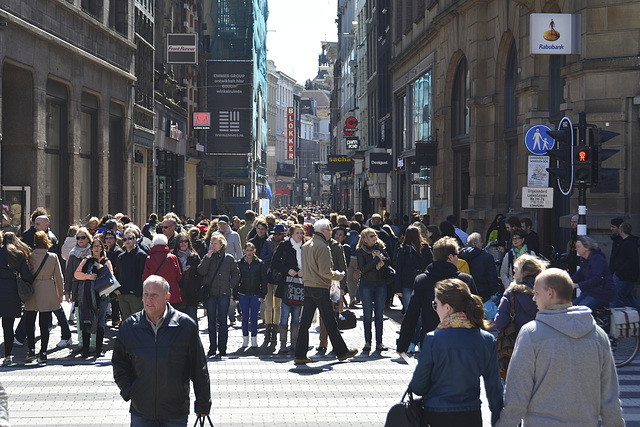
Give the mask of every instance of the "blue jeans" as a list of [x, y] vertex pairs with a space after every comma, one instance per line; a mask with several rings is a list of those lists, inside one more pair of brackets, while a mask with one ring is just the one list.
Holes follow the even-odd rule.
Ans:
[[186, 427], [188, 420], [188, 416], [181, 417], [173, 419], [165, 420], [147, 420], [143, 418], [133, 414], [131, 414], [131, 427]]
[[67, 318], [66, 317], [64, 311], [62, 307], [52, 313], [57, 317], [59, 325], [61, 329], [61, 339], [67, 340], [71, 338], [71, 333]]
[[246, 295], [240, 294], [238, 299], [242, 315], [242, 330], [243, 336], [249, 336], [249, 317], [251, 320], [251, 336], [256, 338], [258, 330], [258, 323], [260, 304], [259, 296], [255, 295]]
[[580, 296], [573, 300], [573, 305], [580, 305], [589, 307], [593, 311], [602, 306], [609, 305], [592, 296], [586, 295], [583, 291]]
[[206, 302], [208, 325], [208, 331], [210, 342], [210, 351], [215, 351], [226, 352], [228, 337], [228, 330], [227, 317], [230, 301], [230, 296], [217, 296], [211, 295]]
[[183, 308], [183, 312], [190, 316], [196, 323], [197, 324], [198, 324], [197, 313], [197, 306], [188, 306], [187, 304], [187, 306]]
[[613, 280], [615, 285], [616, 291], [614, 302], [612, 305], [614, 307], [624, 307], [626, 306], [634, 308], [640, 312], [640, 303], [635, 297], [635, 282], [625, 281], [620, 280], [616, 274], [613, 274]]
[[300, 318], [302, 306], [300, 305], [289, 305], [284, 302], [281, 302], [281, 314], [279, 326], [288, 326], [289, 320], [289, 315], [291, 315], [291, 324], [300, 324]]
[[371, 330], [372, 320], [372, 315], [375, 316], [376, 343], [381, 345], [383, 332], [383, 316], [387, 293], [387, 287], [383, 282], [376, 286], [369, 283], [361, 281], [359, 291], [361, 298], [363, 310], [363, 321], [365, 340], [366, 344], [371, 344], [372, 340], [372, 334]]

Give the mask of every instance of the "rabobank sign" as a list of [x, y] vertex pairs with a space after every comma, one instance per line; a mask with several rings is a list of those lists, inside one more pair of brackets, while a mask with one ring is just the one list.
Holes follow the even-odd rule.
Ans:
[[530, 14], [530, 48], [532, 54], [581, 54], [581, 15], [577, 14], [555, 14], [541, 13], [541, 14]]

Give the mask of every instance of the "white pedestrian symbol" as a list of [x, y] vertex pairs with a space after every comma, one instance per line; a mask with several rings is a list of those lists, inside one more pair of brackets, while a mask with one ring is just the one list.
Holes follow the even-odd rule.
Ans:
[[[542, 138], [542, 136], [539, 128], [536, 128], [535, 133], [533, 137], [534, 142], [533, 146], [533, 150], [540, 150], [541, 148], [540, 142]], [[544, 142], [545, 151], [548, 144], [546, 138], [543, 140]]]
[[543, 146], [543, 150], [548, 150], [552, 148], [553, 148], [553, 143], [550, 144], [547, 138], [545, 138], [543, 139], [544, 143]]

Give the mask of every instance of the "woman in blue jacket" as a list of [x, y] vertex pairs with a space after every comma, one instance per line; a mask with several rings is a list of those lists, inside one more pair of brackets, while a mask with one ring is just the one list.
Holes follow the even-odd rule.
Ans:
[[425, 413], [426, 423], [432, 427], [448, 427], [453, 426], [482, 427], [480, 392], [480, 376], [483, 377], [490, 410], [492, 414], [492, 426], [496, 423], [503, 405], [503, 388], [499, 373], [495, 336], [485, 331], [484, 308], [481, 299], [476, 295], [471, 294], [467, 285], [459, 279], [446, 279], [437, 283], [435, 289], [435, 299], [432, 304], [440, 319], [440, 323], [436, 329], [425, 336], [419, 361], [409, 387], [413, 393], [423, 396], [423, 406]]

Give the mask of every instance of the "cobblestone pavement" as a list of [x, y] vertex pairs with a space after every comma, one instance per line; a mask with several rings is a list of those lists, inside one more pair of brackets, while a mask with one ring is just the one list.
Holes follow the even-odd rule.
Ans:
[[[402, 316], [397, 298], [395, 307], [385, 310], [384, 342], [391, 349], [380, 354], [359, 355], [347, 362], [338, 362], [333, 355], [317, 355], [315, 348], [308, 353], [316, 362], [306, 366], [294, 366], [292, 354], [282, 356], [277, 353], [278, 347], [264, 345], [260, 333], [257, 348], [241, 349], [242, 335], [238, 322], [230, 331], [228, 355], [221, 360], [209, 359], [213, 404], [212, 419], [215, 426], [383, 426], [388, 409], [399, 400], [411, 379], [413, 369], [393, 352]], [[104, 358], [84, 360], [73, 354], [70, 348], [50, 350], [48, 365], [25, 364], [26, 347], [14, 347], [15, 363], [12, 367], [0, 367], [0, 380], [9, 394], [9, 405], [12, 427], [41, 426], [129, 426], [128, 403], [123, 401], [113, 380], [110, 358], [116, 330], [107, 328], [107, 354]], [[622, 399], [628, 426], [640, 427], [640, 360], [619, 370]], [[356, 328], [342, 333], [348, 346], [361, 349], [364, 344], [362, 322]], [[202, 340], [206, 351], [208, 345], [206, 318], [201, 308], [198, 312]], [[310, 330], [310, 345], [316, 346], [320, 343], [315, 323]], [[490, 416], [483, 390], [483, 419], [488, 427]], [[50, 341], [50, 347], [60, 340], [60, 328], [54, 328]], [[190, 415], [188, 426], [193, 426], [196, 416]], [[361, 317], [362, 309], [354, 309], [356, 316]]]

